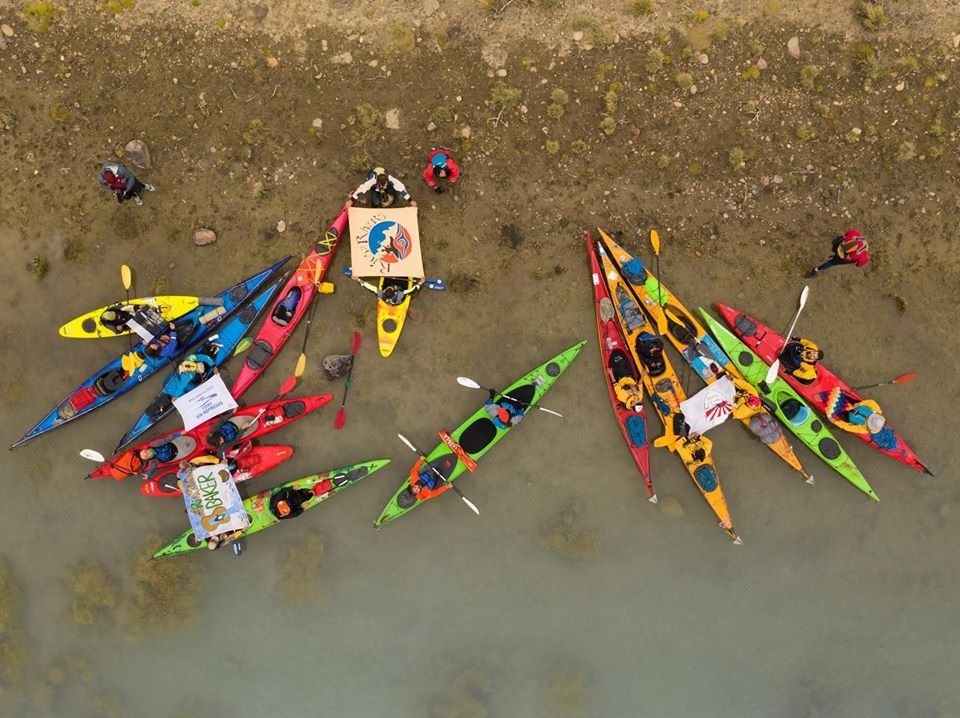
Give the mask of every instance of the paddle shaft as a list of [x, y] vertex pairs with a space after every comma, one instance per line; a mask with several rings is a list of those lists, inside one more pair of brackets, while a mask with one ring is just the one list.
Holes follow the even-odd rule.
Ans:
[[873, 388], [886, 385], [908, 383], [912, 381], [917, 377], [917, 373], [911, 371], [910, 373], [904, 374], [894, 379], [868, 385], [853, 388], [857, 391]]
[[398, 433], [398, 436], [404, 444], [408, 446], [420, 459], [443, 483], [447, 485], [479, 516], [479, 510], [462, 492], [454, 483], [450, 481], [435, 467], [429, 462], [426, 456], [403, 435]]
[[351, 358], [351, 364], [345, 381], [343, 398], [335, 419], [335, 429], [342, 429], [346, 420], [345, 405], [349, 389], [351, 385], [352, 372], [356, 363], [355, 359], [360, 347], [362, 334], [358, 331], [354, 331]]

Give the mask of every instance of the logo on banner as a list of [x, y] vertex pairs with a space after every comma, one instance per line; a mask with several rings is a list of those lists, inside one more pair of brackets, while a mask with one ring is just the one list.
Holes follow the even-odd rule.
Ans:
[[719, 423], [725, 420], [727, 416], [732, 412], [733, 406], [720, 394], [713, 391], [705, 392], [704, 401], [704, 415], [711, 421], [715, 423]]
[[370, 251], [378, 261], [389, 263], [396, 263], [406, 258], [411, 252], [413, 245], [410, 232], [398, 222], [390, 220], [376, 223], [370, 230], [367, 237]]

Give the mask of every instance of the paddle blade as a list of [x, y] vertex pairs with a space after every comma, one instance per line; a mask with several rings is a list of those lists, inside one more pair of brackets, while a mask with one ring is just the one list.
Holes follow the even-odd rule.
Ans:
[[362, 338], [362, 333], [358, 330], [356, 330], [353, 336], [351, 353], [356, 354], [359, 350], [361, 344]]
[[769, 386], [776, 378], [778, 374], [780, 362], [777, 358], [772, 365], [768, 369], [765, 379], [765, 383]]
[[317, 290], [319, 294], [333, 294], [335, 291], [335, 285], [331, 282], [327, 282], [325, 281], [317, 284]]
[[295, 371], [293, 376], [297, 379], [303, 376], [304, 370], [305, 372], [306, 357], [305, 353], [301, 353], [296, 364]]
[[233, 356], [237, 356], [241, 354], [247, 350], [253, 343], [252, 337], [247, 336], [242, 339], [238, 344], [233, 353]]
[[479, 384], [473, 380], [467, 377], [462, 376], [458, 376], [456, 380], [458, 384], [465, 387], [473, 389], [479, 389], [481, 388]]
[[894, 379], [891, 383], [894, 384], [900, 384], [907, 383], [911, 382], [917, 378], [917, 373], [913, 372], [910, 372]]
[[93, 461], [100, 463], [104, 463], [106, 459], [101, 453], [95, 450], [91, 449], [82, 449], [79, 453], [81, 457]]
[[428, 278], [425, 282], [427, 288], [433, 290], [442, 291], [447, 288], [445, 283], [443, 279], [439, 278]]
[[278, 392], [278, 398], [283, 396], [292, 391], [295, 387], [297, 383], [297, 378], [295, 375], [289, 377], [281, 386], [280, 390]]
[[314, 273], [313, 282], [316, 286], [320, 284], [321, 276], [324, 270], [324, 265], [320, 261], [316, 261], [314, 267]]
[[121, 277], [124, 288], [129, 291], [131, 287], [132, 283], [132, 273], [130, 267], [125, 264], [121, 264]]
[[805, 285], [801, 293], [799, 303], [799, 309], [803, 309], [806, 303], [807, 299], [809, 295], [809, 289], [810, 291], [809, 285]]
[[347, 276], [348, 277], [352, 277], [352, 267], [350, 266], [345, 266], [342, 271], [343, 275]]
[[345, 424], [346, 420], [345, 406], [341, 406], [338, 411], [335, 419], [334, 428], [337, 430], [342, 430]]
[[659, 255], [660, 251], [660, 240], [658, 232], [655, 229], [651, 229], [650, 234], [650, 240], [653, 250], [656, 255]]
[[397, 435], [400, 440], [409, 448], [415, 453], [420, 454], [419, 450], [402, 434], [398, 433]]
[[468, 499], [462, 494], [460, 494], [460, 497], [467, 506], [478, 516], [480, 515], [479, 509]]

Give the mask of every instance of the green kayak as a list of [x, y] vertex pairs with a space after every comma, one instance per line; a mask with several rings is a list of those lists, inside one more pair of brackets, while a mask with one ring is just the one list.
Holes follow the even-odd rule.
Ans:
[[[448, 434], [441, 431], [442, 441], [425, 457], [418, 458], [409, 475], [385, 507], [374, 525], [378, 527], [401, 516], [427, 500], [435, 498], [450, 488], [452, 482], [503, 438], [540, 399], [547, 392], [580, 352], [586, 342], [582, 341], [543, 363], [508, 386], [489, 400], [456, 429]], [[430, 488], [437, 474], [443, 477], [443, 481]], [[413, 485], [419, 485], [419, 493], [415, 496], [412, 490]]]
[[[243, 500], [251, 524], [239, 537], [246, 537], [259, 532], [280, 522], [278, 504], [286, 501], [287, 519], [296, 517], [363, 478], [379, 470], [389, 463], [390, 459], [380, 459], [356, 464], [305, 477], [278, 485]], [[179, 537], [156, 552], [152, 558], [161, 558], [190, 552], [205, 547], [207, 543], [196, 538], [191, 528]]]
[[701, 307], [699, 311], [716, 340], [746, 378], [758, 391], [768, 408], [772, 410], [786, 427], [827, 464], [860, 490], [875, 500], [880, 500], [860, 471], [823, 422], [793, 388], [779, 376], [768, 387], [764, 382], [769, 366], [745, 344]]

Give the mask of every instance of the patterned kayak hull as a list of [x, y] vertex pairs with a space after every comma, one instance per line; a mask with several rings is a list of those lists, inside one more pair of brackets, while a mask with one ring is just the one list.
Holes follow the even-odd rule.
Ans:
[[[253, 446], [248, 443], [239, 448], [227, 452], [226, 458], [232, 460], [236, 466], [232, 473], [234, 481], [238, 483], [267, 473], [291, 458], [294, 453], [293, 447], [282, 445], [267, 445]], [[143, 495], [154, 497], [176, 497], [181, 495], [177, 474], [169, 474], [159, 481], [144, 482], [139, 489]]]

